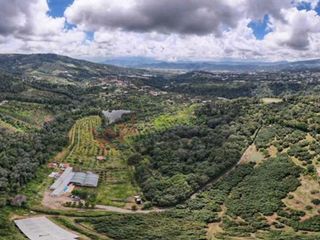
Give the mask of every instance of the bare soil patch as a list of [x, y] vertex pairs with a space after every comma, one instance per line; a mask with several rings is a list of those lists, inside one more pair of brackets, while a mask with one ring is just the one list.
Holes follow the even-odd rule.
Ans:
[[[319, 214], [318, 211], [320, 211], [320, 205], [314, 205], [311, 201], [314, 199], [320, 199], [320, 186], [319, 182], [310, 176], [302, 176], [300, 180], [302, 185], [298, 187], [295, 192], [290, 193], [294, 198], [292, 199], [286, 198], [282, 201], [286, 204], [285, 205], [293, 209], [304, 211], [307, 215], [302, 219], [306, 219]], [[312, 206], [312, 210], [307, 210], [304, 208], [308, 205]]]

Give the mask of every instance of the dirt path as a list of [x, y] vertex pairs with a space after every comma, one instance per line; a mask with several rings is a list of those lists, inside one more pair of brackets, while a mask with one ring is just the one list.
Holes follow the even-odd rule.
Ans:
[[[71, 200], [68, 196], [55, 197], [51, 197], [49, 191], [46, 191], [43, 198], [42, 202], [42, 206], [43, 206], [49, 209], [56, 210], [70, 210], [70, 208], [65, 207], [64, 208], [63, 203], [72, 201]], [[125, 213], [123, 214], [130, 213], [143, 213], [145, 214], [155, 212], [162, 212], [169, 209], [170, 208], [165, 208], [161, 209], [157, 208], [149, 210], [139, 210], [139, 209], [135, 211], [130, 209], [123, 208], [105, 205], [96, 205], [95, 208], [97, 210], [103, 210], [118, 213]], [[71, 209], [76, 210], [83, 211], [83, 209], [73, 208]]]
[[136, 210], [136, 211], [128, 209], [121, 208], [110, 206], [100, 205], [96, 205], [96, 209], [110, 211], [110, 212], [123, 213], [125, 214], [130, 213], [130, 214], [135, 213], [140, 213], [145, 214], [157, 212], [162, 212], [168, 210], [169, 208], [158, 209], [144, 210]]
[[[199, 193], [203, 192], [205, 190], [209, 187], [213, 185], [226, 176], [232, 171], [239, 165], [243, 162], [241, 162], [242, 157], [233, 167], [224, 172], [218, 177], [213, 179], [195, 192], [195, 193], [191, 195], [190, 199], [195, 199]], [[248, 146], [251, 147], [251, 146], [252, 145]]]
[[[228, 169], [219, 176], [211, 180], [206, 184], [199, 189], [198, 189], [187, 199], [185, 201], [196, 198], [197, 195], [202, 192], [210, 186], [211, 186], [216, 183], [224, 177], [226, 176], [232, 171], [239, 165], [243, 163], [247, 158], [247, 150], [250, 150], [255, 147], [254, 144], [257, 135], [262, 127], [261, 125], [256, 131], [253, 136], [251, 143], [243, 154], [241, 158], [239, 160], [232, 168]], [[128, 214], [140, 213], [145, 214], [159, 212], [163, 212], [171, 209], [170, 207], [166, 208], [163, 208], [159, 209], [159, 208], [148, 210], [134, 210], [104, 205], [96, 205], [95, 209], [99, 210], [103, 210], [117, 213]], [[63, 198], [59, 199], [53, 199], [47, 195], [50, 194], [47, 192], [44, 197], [43, 202], [42, 200], [42, 205], [49, 208], [50, 209], [60, 209], [58, 210], [65, 209], [69, 209], [62, 206], [62, 202], [66, 202], [67, 199]]]
[[251, 151], [250, 150], [255, 147], [254, 143], [256, 138], [262, 127], [261, 125], [255, 132], [252, 138], [251, 144], [248, 147], [239, 160], [232, 168], [228, 169], [225, 171], [219, 176], [213, 179], [208, 182], [203, 186], [191, 195], [190, 199], [195, 199], [198, 194], [202, 192], [210, 186], [214, 185], [216, 183], [224, 177], [226, 176], [232, 171], [239, 165], [243, 163], [246, 158], [247, 160], [247, 150]]
[[2, 106], [8, 103], [9, 102], [5, 100], [1, 102], [0, 101], [0, 106]]

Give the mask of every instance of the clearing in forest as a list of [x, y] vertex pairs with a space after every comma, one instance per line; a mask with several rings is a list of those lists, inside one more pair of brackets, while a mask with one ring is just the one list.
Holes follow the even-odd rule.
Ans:
[[278, 98], [262, 98], [261, 101], [265, 104], [279, 103], [283, 101], [282, 99]]
[[[300, 180], [301, 184], [296, 190], [288, 195], [288, 196], [292, 196], [284, 199], [283, 201], [285, 205], [293, 209], [298, 210], [304, 211], [307, 215], [303, 218], [307, 218], [318, 215], [320, 210], [320, 205], [315, 205], [317, 204], [312, 203], [312, 200], [319, 199], [320, 201], [320, 193], [319, 191], [320, 187], [319, 182], [312, 177], [310, 176], [304, 175], [306, 176], [301, 176]], [[306, 210], [306, 206], [310, 206], [313, 208], [307, 209]]]
[[194, 111], [198, 105], [194, 104], [190, 106], [179, 106], [179, 109], [175, 109], [171, 112], [164, 114], [162, 114], [154, 118], [149, 122], [143, 122], [138, 124], [138, 128], [139, 128], [141, 132], [139, 133], [144, 134], [149, 132], [160, 131], [171, 128], [171, 127], [179, 125], [189, 125], [192, 123], [194, 116]]
[[33, 129], [38, 129], [42, 128], [44, 123], [52, 120], [53, 118], [52, 112], [46, 109], [44, 105], [33, 103], [28, 103], [11, 101], [7, 103], [0, 105], [0, 126], [7, 129], [12, 132], [12, 131], [17, 132], [24, 132]]
[[257, 150], [256, 146], [257, 145], [253, 144], [249, 146], [242, 156], [240, 162], [242, 164], [248, 163], [252, 162], [257, 164], [261, 163], [264, 158], [263, 154]]

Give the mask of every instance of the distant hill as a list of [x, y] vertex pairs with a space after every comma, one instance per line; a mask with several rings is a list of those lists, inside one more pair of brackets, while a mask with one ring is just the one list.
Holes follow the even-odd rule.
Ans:
[[0, 71], [16, 75], [20, 75], [38, 80], [48, 81], [56, 83], [62, 83], [69, 84], [75, 82], [79, 82], [97, 80], [97, 79], [120, 76], [128, 76], [144, 74], [144, 70], [131, 69], [103, 64], [94, 63], [87, 61], [75, 59], [69, 57], [53, 54], [32, 54], [28, 55], [18, 54], [0, 54]]
[[[152, 59], [146, 58], [118, 58], [116, 59], [110, 59], [105, 63], [113, 64], [119, 66], [124, 66], [137, 68], [144, 69], [162, 69], [173, 70], [196, 71], [215, 71], [238, 72], [261, 71], [271, 71], [314, 70], [320, 70], [320, 60], [311, 60], [291, 62], [284, 61], [278, 62], [265, 62], [243, 61], [220, 61], [222, 62], [214, 61], [179, 61], [173, 62], [163, 61], [159, 61]], [[136, 62], [133, 61], [136, 59]]]
[[154, 65], [161, 64], [162, 62], [163, 61], [152, 59], [154, 58], [142, 57], [115, 57], [106, 59], [101, 63], [106, 64], [107, 64], [124, 67], [139, 68], [142, 66], [147, 66], [151, 64]]

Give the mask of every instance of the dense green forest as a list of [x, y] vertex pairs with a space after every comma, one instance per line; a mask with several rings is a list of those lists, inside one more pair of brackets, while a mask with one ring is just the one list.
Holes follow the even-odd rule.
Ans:
[[[209, 181], [218, 177], [237, 163], [246, 147], [251, 143], [253, 135], [259, 127], [259, 116], [254, 116], [251, 109], [244, 106], [250, 106], [250, 102], [245, 100], [240, 100], [231, 104], [223, 102], [219, 102], [212, 104], [208, 104], [197, 110], [195, 114], [196, 120], [188, 126], [177, 126], [173, 128], [144, 136], [140, 136], [136, 148], [140, 155], [133, 155], [134, 159], [133, 163], [136, 167], [136, 178], [141, 185], [146, 198], [155, 204], [161, 206], [167, 206], [174, 205], [183, 201]], [[247, 122], [246, 126], [240, 128], [241, 122]]]

